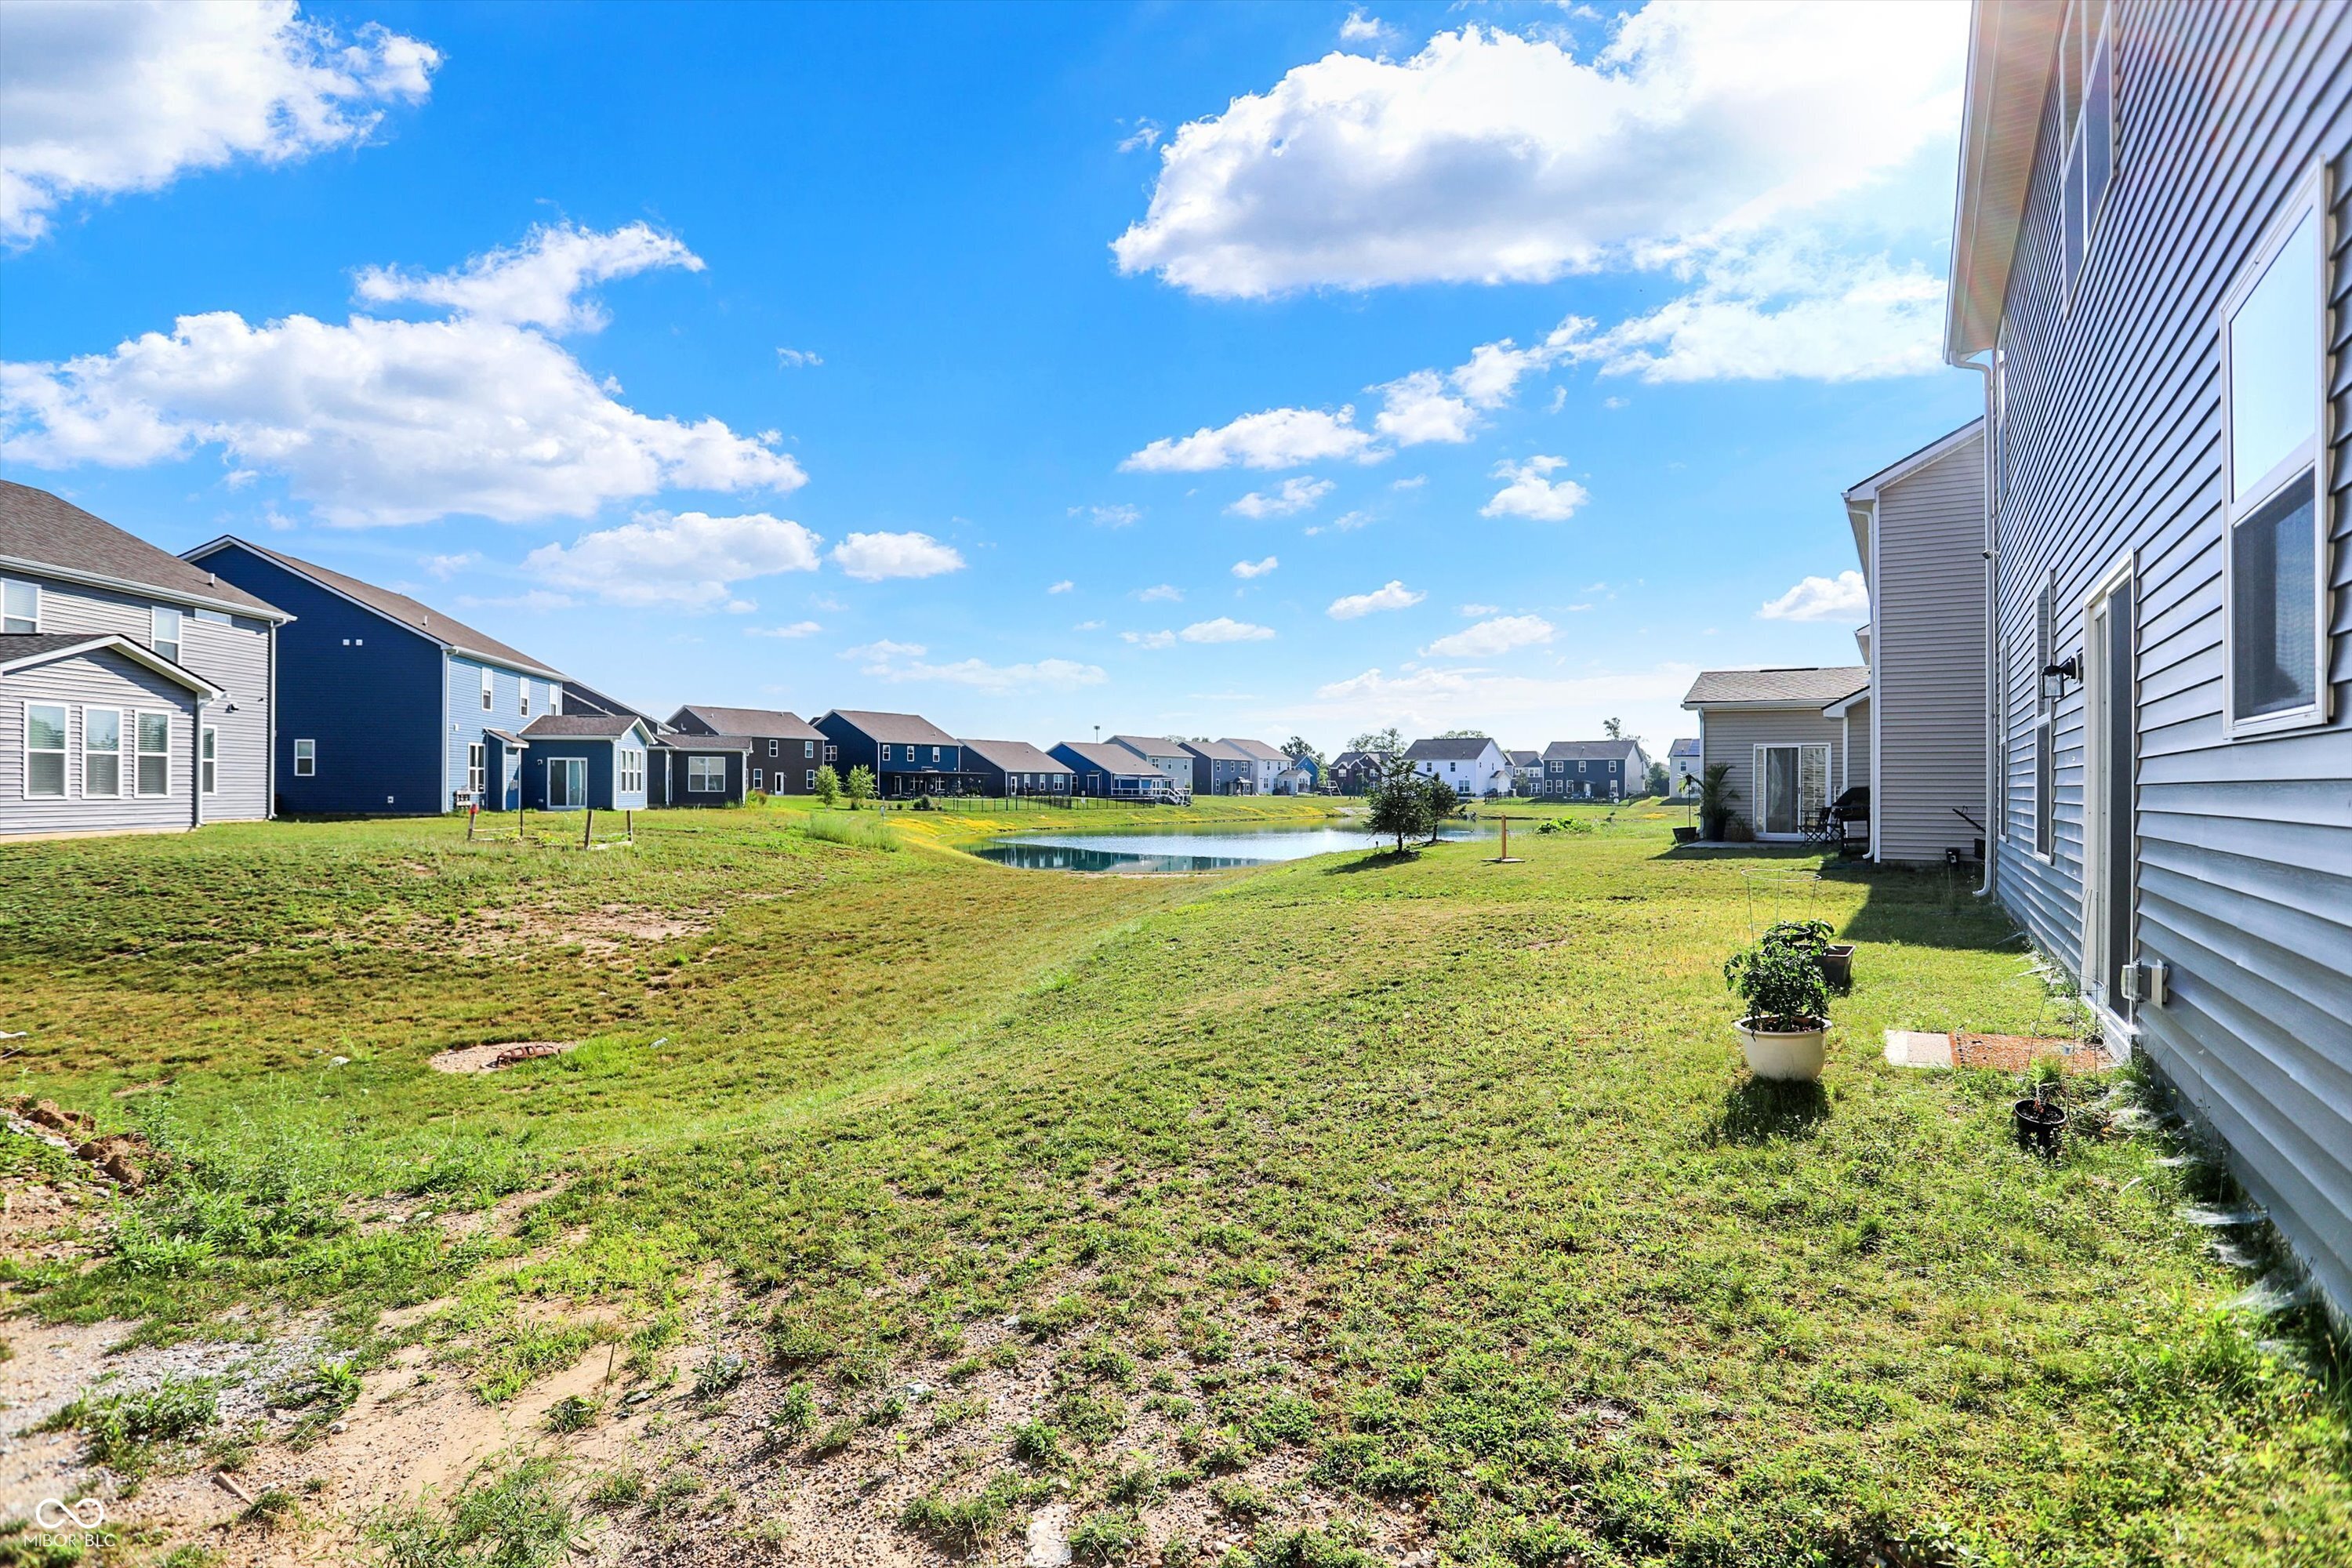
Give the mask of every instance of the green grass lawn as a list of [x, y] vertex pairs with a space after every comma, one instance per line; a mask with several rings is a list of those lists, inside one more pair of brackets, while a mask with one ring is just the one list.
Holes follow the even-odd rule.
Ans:
[[[1020, 1346], [1055, 1367], [1064, 1477], [1110, 1558], [1139, 1528], [1140, 1461], [1183, 1488], [1277, 1483], [1354, 1500], [1366, 1531], [1417, 1531], [1452, 1563], [1858, 1563], [1875, 1546], [1923, 1563], [2340, 1563], [2352, 1535], [2348, 1379], [2309, 1310], [2264, 1318], [2222, 1306], [2250, 1282], [2176, 1215], [2217, 1180], [2160, 1132], [2083, 1138], [2046, 1165], [2011, 1142], [2007, 1079], [1891, 1069], [1878, 1054], [1885, 1026], [2047, 1032], [2065, 1024], [2004, 920], [1944, 875], [1842, 871], [1790, 853], [1672, 852], [1665, 809], [1528, 808], [1587, 830], [1514, 833], [1512, 867], [1477, 843], [1194, 878], [1087, 878], [994, 868], [955, 848], [1003, 826], [1102, 826], [1178, 813], [892, 814], [893, 850], [828, 842], [798, 805], [641, 816], [633, 849], [467, 846], [461, 823], [280, 824], [0, 849], [0, 1027], [26, 1030], [11, 1085], [145, 1131], [187, 1163], [115, 1218], [94, 1267], [10, 1265], [20, 1304], [36, 1314], [142, 1319], [148, 1337], [218, 1331], [234, 1308], [324, 1309], [366, 1356], [384, 1308], [445, 1300], [421, 1332], [493, 1399], [574, 1361], [597, 1336], [667, 1324], [717, 1264], [824, 1421], [901, 1422], [882, 1392], [908, 1376], [952, 1385], [974, 1327], [1017, 1316]], [[1721, 960], [1776, 915], [1827, 918], [1861, 945], [1821, 1090], [1751, 1084], [1739, 1066]], [[1038, 1467], [1008, 1451], [976, 1455], [908, 1525], [932, 1539], [1017, 1528]], [[461, 1208], [541, 1194], [508, 1235], [359, 1223], [414, 1193]], [[1276, 1508], [1237, 1563], [1349, 1563], [1348, 1519], [1307, 1532]], [[456, 1044], [583, 1039], [572, 1054], [474, 1079], [429, 1072], [425, 1058]], [[1306, 821], [1311, 803], [1213, 803], [1191, 817]], [[47, 1152], [0, 1139], [17, 1180], [55, 1168]], [[1134, 1461], [1109, 1434], [1155, 1432]], [[2122, 1074], [2112, 1108], [2152, 1094]]]

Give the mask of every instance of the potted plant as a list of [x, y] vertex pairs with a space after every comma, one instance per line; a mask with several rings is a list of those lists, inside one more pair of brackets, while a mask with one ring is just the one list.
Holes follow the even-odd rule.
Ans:
[[1710, 842], [1727, 841], [1729, 823], [1738, 820], [1731, 809], [1740, 793], [1729, 784], [1730, 765], [1723, 762], [1706, 765], [1699, 783], [1697, 807], [1701, 836]]
[[1789, 1081], [1814, 1081], [1820, 1077], [1826, 1057], [1827, 989], [1820, 966], [1811, 956], [1789, 943], [1764, 940], [1727, 959], [1725, 967], [1726, 984], [1743, 998], [1747, 1013], [1733, 1026], [1742, 1040], [1747, 1066], [1756, 1078]]
[[2018, 1099], [2012, 1109], [2020, 1146], [2032, 1149], [2046, 1158], [2053, 1158], [2069, 1117], [2063, 1104], [2063, 1070], [2055, 1059], [2042, 1058], [2034, 1062], [2027, 1076], [2028, 1097]]
[[1831, 942], [1834, 929], [1826, 921], [1810, 920], [1775, 922], [1764, 934], [1763, 942], [1789, 946], [1818, 964], [1828, 985], [1842, 991], [1851, 988], [1853, 945]]

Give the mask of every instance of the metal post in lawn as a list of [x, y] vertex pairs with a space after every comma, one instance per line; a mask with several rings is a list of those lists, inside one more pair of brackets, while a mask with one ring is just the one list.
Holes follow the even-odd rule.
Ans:
[[467, 842], [474, 842], [476, 819], [478, 813], [478, 802], [470, 805], [468, 809]]
[[583, 823], [583, 849], [590, 846], [593, 834], [593, 805], [585, 808]]

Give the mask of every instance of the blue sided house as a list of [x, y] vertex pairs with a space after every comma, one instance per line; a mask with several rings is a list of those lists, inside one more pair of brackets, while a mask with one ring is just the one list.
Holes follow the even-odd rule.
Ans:
[[184, 559], [298, 617], [279, 630], [275, 741], [277, 811], [288, 814], [432, 814], [478, 804], [493, 809], [511, 808], [522, 791], [521, 750], [494, 734], [514, 737], [541, 717], [562, 711], [561, 672], [407, 596], [237, 538], [225, 537], [189, 551]]
[[854, 767], [864, 766], [873, 770], [877, 795], [885, 800], [941, 795], [977, 795], [988, 792], [989, 776], [965, 763], [962, 742], [919, 715], [837, 709], [814, 721], [814, 727], [835, 750], [834, 764], [845, 779]]
[[[632, 811], [647, 808], [648, 756], [656, 742], [651, 725], [638, 716], [593, 713], [544, 714], [519, 732], [521, 803], [532, 810], [559, 811], [587, 809]], [[503, 757], [506, 737], [499, 737]]]

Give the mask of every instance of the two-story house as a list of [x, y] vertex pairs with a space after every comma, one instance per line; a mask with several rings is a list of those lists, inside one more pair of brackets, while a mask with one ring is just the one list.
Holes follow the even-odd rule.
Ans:
[[966, 769], [982, 775], [984, 794], [1009, 797], [1030, 796], [1066, 799], [1072, 795], [1076, 773], [1068, 765], [1026, 742], [965, 739], [962, 742]]
[[189, 828], [208, 821], [264, 818], [272, 811], [269, 738], [286, 609], [151, 544], [46, 490], [0, 481], [0, 835], [52, 835]]
[[2227, 5], [1983, 4], [1972, 15], [1945, 353], [1985, 378], [1992, 471], [1980, 536], [1990, 571], [1992, 886], [2043, 952], [2075, 976], [2111, 1044], [2136, 1046], [2230, 1151], [2233, 1168], [2341, 1315], [2352, 1311], [2352, 519], [2345, 296], [2352, 282], [2352, 8], [2245, 0]]
[[1251, 762], [1251, 787], [1246, 793], [1267, 795], [1277, 793], [1276, 781], [1282, 773], [1295, 764], [1293, 759], [1278, 748], [1256, 739], [1226, 737], [1221, 739], [1220, 743], [1243, 754]]
[[504, 806], [520, 788], [520, 752], [507, 746], [494, 766], [495, 731], [517, 734], [538, 717], [562, 710], [562, 672], [406, 595], [231, 535], [187, 551], [184, 560], [292, 612], [296, 618], [280, 633], [281, 659], [274, 754], [278, 809], [303, 814], [432, 814], [472, 805]]
[[1701, 774], [1701, 741], [1696, 737], [1673, 739], [1670, 743], [1667, 763], [1669, 795], [1679, 796], [1696, 793]]
[[680, 707], [667, 721], [667, 730], [680, 735], [742, 737], [752, 742], [745, 758], [749, 790], [769, 794], [807, 795], [815, 789], [817, 769], [835, 761], [827, 749], [831, 742], [815, 726], [787, 711], [693, 704]]
[[1168, 774], [1129, 748], [1108, 742], [1064, 742], [1050, 748], [1049, 755], [1072, 769], [1074, 793], [1085, 796], [1159, 803], [1171, 802], [1179, 798]]
[[1177, 794], [1188, 795], [1192, 793], [1193, 773], [1192, 758], [1181, 743], [1170, 738], [1128, 734], [1114, 734], [1108, 742], [1133, 753], [1164, 775]]
[[1541, 792], [1546, 798], [1567, 800], [1619, 800], [1639, 794], [1646, 787], [1649, 763], [1637, 740], [1606, 740], [1549, 742], [1541, 757]]
[[835, 746], [835, 764], [845, 778], [851, 769], [862, 765], [873, 771], [879, 797], [889, 799], [929, 795], [985, 793], [986, 776], [966, 766], [961, 742], [927, 720], [914, 714], [835, 710], [814, 721], [824, 741]]
[[1403, 755], [1415, 771], [1426, 777], [1442, 779], [1460, 795], [1472, 799], [1507, 794], [1510, 788], [1510, 765], [1499, 745], [1489, 737], [1437, 737], [1413, 741]]
[[1196, 795], [1234, 795], [1258, 794], [1256, 760], [1227, 742], [1199, 740], [1176, 742], [1191, 760], [1189, 788]]

